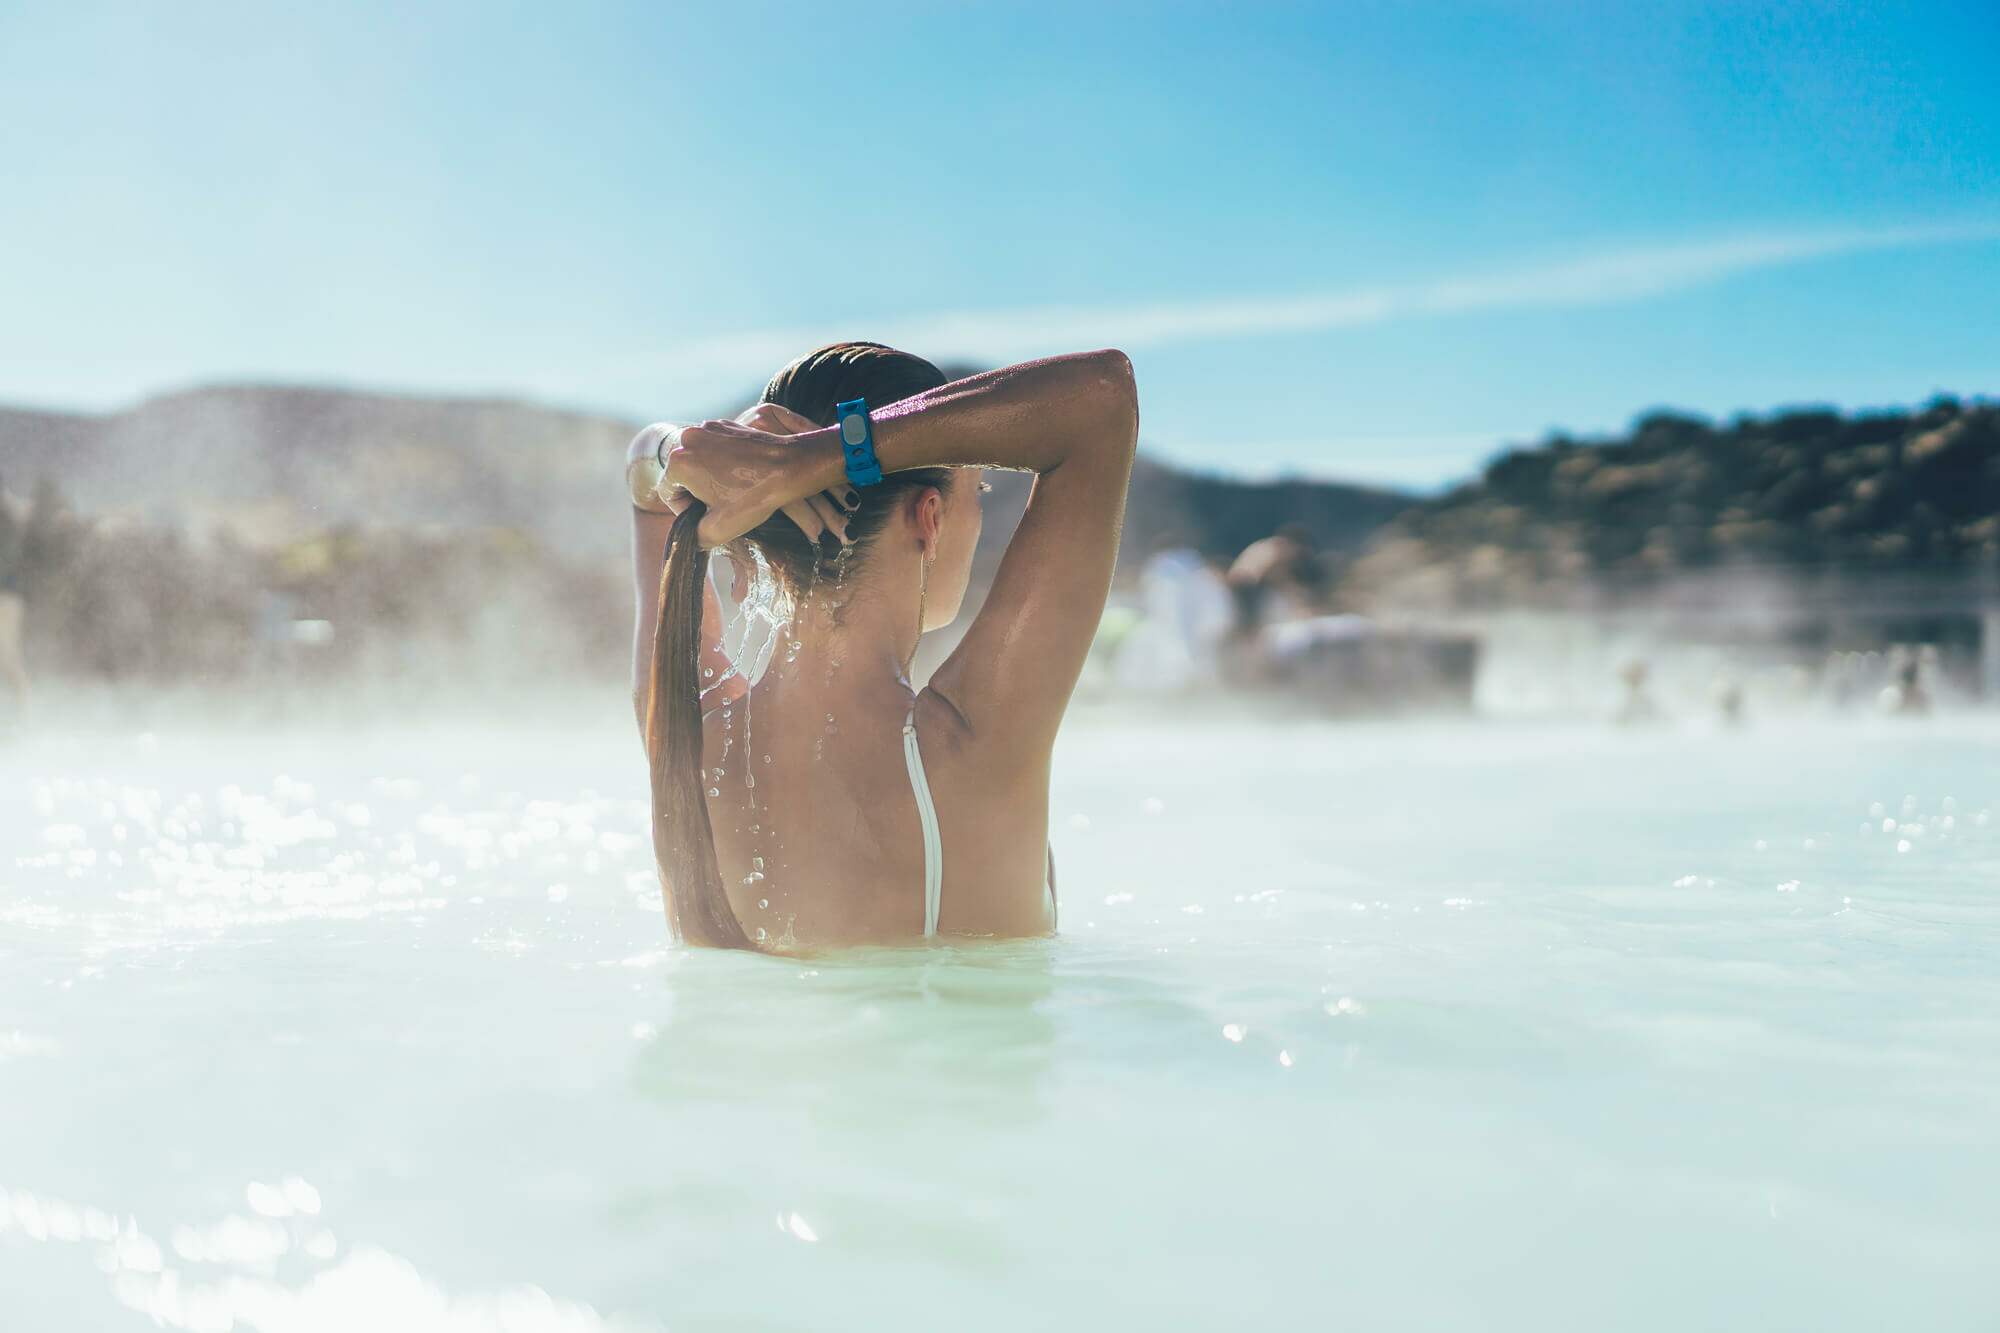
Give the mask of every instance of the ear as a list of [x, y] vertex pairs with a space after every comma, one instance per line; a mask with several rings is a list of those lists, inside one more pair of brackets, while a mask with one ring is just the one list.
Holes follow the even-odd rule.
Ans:
[[920, 544], [926, 556], [934, 555], [941, 533], [945, 503], [943, 495], [937, 488], [928, 487], [919, 491], [915, 502], [914, 521]]

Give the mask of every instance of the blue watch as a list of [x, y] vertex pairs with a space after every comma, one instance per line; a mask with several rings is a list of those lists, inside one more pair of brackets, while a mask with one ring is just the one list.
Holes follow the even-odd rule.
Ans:
[[868, 486], [880, 483], [883, 477], [875, 451], [871, 423], [865, 399], [857, 399], [837, 404], [837, 419], [843, 453], [846, 476], [855, 486]]

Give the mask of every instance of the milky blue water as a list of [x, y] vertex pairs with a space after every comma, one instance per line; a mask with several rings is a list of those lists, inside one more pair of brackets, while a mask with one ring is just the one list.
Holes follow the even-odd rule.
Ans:
[[1138, 1327], [1990, 1329], [2000, 1324], [2000, 727], [1968, 720], [1623, 733], [1591, 726], [1388, 726], [1080, 716], [1064, 735], [1052, 800], [1065, 932], [1057, 941], [783, 961], [670, 948], [648, 858], [638, 749], [612, 707], [600, 723], [40, 735], [0, 752], [0, 1325], [10, 1329], [696, 1329]]

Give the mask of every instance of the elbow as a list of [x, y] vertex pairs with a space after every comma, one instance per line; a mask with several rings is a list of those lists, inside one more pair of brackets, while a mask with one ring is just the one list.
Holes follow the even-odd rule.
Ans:
[[626, 451], [626, 465], [629, 472], [635, 463], [646, 462], [656, 473], [660, 468], [661, 445], [675, 428], [668, 423], [655, 423], [644, 428], [634, 436]]
[[1130, 450], [1136, 450], [1139, 424], [1139, 408], [1135, 373], [1128, 354], [1116, 349], [1104, 349], [1090, 354], [1098, 392], [1110, 421], [1109, 432]]
[[627, 461], [644, 457], [655, 456], [660, 441], [670, 428], [667, 423], [654, 423], [643, 428], [634, 436], [627, 449]]
[[645, 428], [636, 435], [628, 446], [625, 464], [625, 479], [632, 505], [641, 510], [657, 510], [655, 493], [661, 476], [661, 468], [658, 459], [659, 446], [668, 427], [657, 424]]

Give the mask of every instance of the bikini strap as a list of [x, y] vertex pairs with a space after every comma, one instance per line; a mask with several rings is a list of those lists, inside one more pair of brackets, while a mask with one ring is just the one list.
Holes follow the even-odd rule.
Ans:
[[903, 739], [907, 767], [919, 815], [924, 845], [925, 882], [924, 887], [924, 938], [936, 937], [941, 899], [942, 858], [941, 837], [935, 809], [923, 764], [915, 726], [915, 709], [913, 705], [903, 727]]

